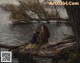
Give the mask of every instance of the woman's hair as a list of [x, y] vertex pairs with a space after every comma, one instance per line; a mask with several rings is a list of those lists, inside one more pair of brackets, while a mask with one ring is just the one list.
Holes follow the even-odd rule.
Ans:
[[50, 37], [50, 33], [48, 28], [47, 25], [43, 24], [40, 24], [36, 29], [35, 31], [38, 32], [40, 32], [43, 25], [43, 27], [44, 31], [47, 37], [49, 38]]
[[48, 28], [45, 24], [42, 24], [44, 31], [48, 39], [50, 36], [50, 32]]

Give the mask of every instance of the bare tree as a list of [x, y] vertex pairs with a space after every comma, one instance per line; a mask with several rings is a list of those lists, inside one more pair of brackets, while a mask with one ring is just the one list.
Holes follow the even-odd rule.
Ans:
[[[71, 6], [67, 6], [69, 5], [65, 6], [66, 9], [69, 16], [70, 22], [72, 26], [73, 31], [77, 40], [77, 45], [79, 49], [80, 47], [80, 13], [79, 15], [80, 11], [80, 6], [78, 5], [74, 6], [76, 5]], [[77, 2], [75, 1], [79, 2], [79, 0], [73, 0], [73, 2]], [[68, 0], [64, 0], [62, 1], [66, 1]]]
[[18, 22], [17, 23], [21, 22], [25, 22], [36, 21], [40, 22], [41, 21], [47, 21], [45, 22], [49, 23], [49, 20], [65, 20], [58, 17], [54, 17], [54, 13], [55, 12], [51, 13], [51, 16], [50, 13], [46, 10], [46, 8], [44, 4], [39, 1], [41, 0], [19, 0], [20, 5], [18, 6], [10, 4], [5, 5], [7, 6], [2, 6], [3, 9], [6, 9], [4, 10], [11, 13], [10, 18], [11, 19], [12, 19], [14, 23]]

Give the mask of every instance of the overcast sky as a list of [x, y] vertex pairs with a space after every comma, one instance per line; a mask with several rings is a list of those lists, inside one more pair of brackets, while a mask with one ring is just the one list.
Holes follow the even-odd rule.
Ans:
[[12, 4], [19, 5], [19, 2], [15, 0], [0, 0], [0, 4]]
[[[5, 4], [7, 3], [12, 4], [19, 5], [19, 1], [18, 3], [17, 0], [0, 0], [0, 4]], [[62, 0], [53, 0], [59, 2]], [[39, 1], [43, 1], [45, 0], [41, 0]]]

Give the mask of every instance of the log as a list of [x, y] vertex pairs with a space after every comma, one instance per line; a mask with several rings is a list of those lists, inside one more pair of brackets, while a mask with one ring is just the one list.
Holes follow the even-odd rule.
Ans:
[[12, 50], [17, 48], [21, 46], [27, 45], [29, 43], [26, 43], [21, 45], [15, 46], [9, 46], [4, 44], [0, 44], [0, 48], [4, 48]]
[[[57, 43], [52, 45], [48, 43], [41, 46], [40, 46], [36, 44], [32, 44], [30, 43], [24, 46], [21, 46], [13, 50], [13, 52], [14, 52], [23, 56], [27, 55], [28, 54], [29, 54], [42, 57], [49, 57], [58, 56], [58, 55], [71, 49], [74, 43], [75, 45], [75, 42], [68, 42], [70, 41], [64, 43], [60, 42], [62, 43]], [[58, 45], [57, 46], [57, 44], [58, 44]]]
[[0, 48], [12, 49], [14, 49], [18, 47], [19, 46], [10, 46], [2, 44], [0, 44]]
[[23, 45], [17, 46], [8, 46], [0, 44], [0, 47], [5, 48], [9, 48], [12, 52], [13, 50], [13, 54], [16, 55], [24, 56], [29, 54], [42, 57], [53, 57], [54, 55], [54, 57], [59, 55], [63, 53], [63, 52], [70, 51], [68, 50], [72, 49], [73, 45], [77, 42], [76, 41], [75, 39], [70, 37], [70, 39], [68, 36], [68, 38], [59, 42], [54, 42], [53, 44], [47, 43], [40, 46], [37, 44], [28, 43]]

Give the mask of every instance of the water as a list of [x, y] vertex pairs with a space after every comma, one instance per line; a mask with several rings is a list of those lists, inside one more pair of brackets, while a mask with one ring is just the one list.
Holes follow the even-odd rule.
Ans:
[[[19, 45], [21, 45], [27, 42], [29, 42], [32, 36], [33, 32], [39, 23], [33, 23], [25, 25], [12, 25], [12, 24], [8, 17], [6, 16], [9, 16], [9, 13], [6, 13], [0, 9], [0, 44], [10, 45], [14, 46]], [[58, 25], [57, 24], [56, 22], [52, 22], [54, 23], [46, 24], [49, 28], [51, 36], [50, 37], [49, 42], [53, 43], [54, 42], [60, 41], [65, 37], [68, 35], [73, 35], [73, 34], [72, 30], [70, 26], [65, 24], [66, 23], [62, 23]], [[34, 56], [34, 60], [36, 60], [36, 63], [51, 63], [52, 60], [48, 58], [41, 58], [35, 59], [35, 58]], [[13, 62], [12, 63], [26, 63], [22, 61], [22, 62], [19, 61], [19, 58], [13, 58]], [[0, 47], [0, 51], [4, 51], [9, 49], [1, 48]]]
[[[37, 23], [31, 23], [33, 24], [21, 25], [14, 25], [10, 24], [8, 25], [4, 25], [2, 26], [1, 24], [0, 29], [0, 42], [1, 44], [5, 44], [6, 42], [6, 45], [17, 45], [15, 44], [19, 45], [24, 43], [29, 42], [32, 36], [33, 32], [35, 29], [37, 25]], [[56, 23], [50, 23], [52, 24], [47, 24], [49, 28], [50, 32], [51, 35], [49, 40], [50, 42], [54, 42], [62, 40], [63, 37], [64, 39], [65, 35], [71, 35], [72, 33], [71, 27], [66, 25], [66, 24], [63, 23], [58, 26], [57, 27]]]

